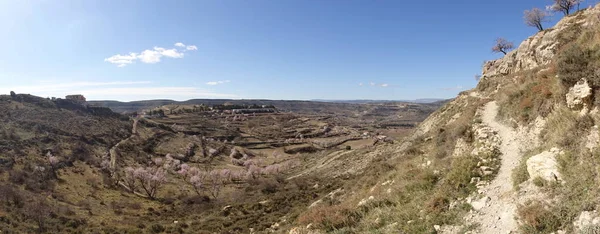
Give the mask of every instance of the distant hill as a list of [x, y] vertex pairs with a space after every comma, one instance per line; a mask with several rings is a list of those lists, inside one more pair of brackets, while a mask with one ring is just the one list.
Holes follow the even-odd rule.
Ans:
[[322, 102], [343, 103], [354, 103], [358, 104], [369, 103], [383, 103], [396, 102], [417, 103], [432, 103], [445, 100], [447, 99], [427, 98], [422, 98], [424, 99], [404, 100], [369, 100], [365, 99], [353, 100], [336, 100], [318, 99], [314, 99], [310, 101]]
[[438, 105], [444, 103], [436, 103], [444, 100], [439, 99], [419, 99], [411, 101], [394, 101], [372, 100], [357, 100], [339, 101], [315, 100], [309, 101], [287, 100], [241, 99], [242, 100], [224, 99], [194, 99], [185, 101], [163, 100], [148, 100], [127, 102], [111, 101], [87, 101], [90, 105], [107, 107], [118, 113], [134, 112], [166, 105], [198, 105], [202, 104], [211, 106], [214, 105], [220, 105], [225, 103], [229, 103], [239, 105], [250, 105], [254, 104], [261, 105], [273, 105], [278, 109], [283, 111], [302, 112], [306, 113], [315, 112], [319, 113], [324, 112], [335, 112], [336, 107], [348, 107], [347, 105], [390, 103], [404, 103], [427, 104]]

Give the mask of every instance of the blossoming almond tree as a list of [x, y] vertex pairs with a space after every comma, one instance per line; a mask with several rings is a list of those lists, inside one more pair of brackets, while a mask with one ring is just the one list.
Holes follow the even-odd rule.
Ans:
[[533, 27], [536, 27], [539, 31], [543, 31], [544, 29], [542, 23], [548, 21], [548, 16], [549, 16], [548, 12], [542, 10], [538, 8], [534, 8], [531, 10], [526, 10], [524, 13], [524, 18], [526, 25]]
[[507, 39], [501, 38], [497, 38], [496, 41], [495, 45], [491, 48], [493, 52], [502, 53], [506, 55], [508, 51], [512, 50], [514, 47], [513, 43], [506, 40]]

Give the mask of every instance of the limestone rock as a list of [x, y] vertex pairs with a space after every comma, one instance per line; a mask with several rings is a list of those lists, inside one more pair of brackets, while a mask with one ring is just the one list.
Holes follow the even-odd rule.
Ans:
[[526, 161], [527, 168], [530, 178], [534, 178], [539, 177], [545, 180], [557, 182], [562, 180], [561, 176], [558, 170], [558, 164], [556, 160], [556, 156], [561, 153], [559, 149], [554, 148], [549, 151], [546, 151], [534, 156], [533, 156]]
[[577, 110], [583, 110], [588, 111], [590, 106], [592, 93], [592, 90], [588, 83], [586, 79], [582, 79], [569, 89], [569, 91], [566, 95], [567, 106], [572, 109]]
[[585, 147], [591, 151], [595, 149], [600, 143], [600, 132], [597, 125], [596, 125], [592, 127], [589, 134], [586, 139], [586, 142]]
[[575, 17], [565, 18], [557, 23], [551, 30], [544, 30], [530, 37], [521, 43], [518, 48], [510, 52], [500, 59], [486, 62], [483, 67], [482, 80], [499, 75], [506, 75], [521, 71], [527, 70], [549, 64], [560, 46], [560, 41], [558, 37], [563, 30], [571, 28], [576, 24], [585, 27], [592, 27], [595, 25], [590, 22], [597, 22], [595, 19], [600, 11], [600, 4], [592, 9], [583, 11], [579, 17]]
[[474, 210], [478, 211], [487, 206], [487, 203], [492, 199], [489, 197], [484, 197], [480, 199], [475, 201], [471, 201], [470, 203]]
[[600, 229], [600, 219], [599, 214], [595, 211], [585, 211], [580, 214], [580, 215], [574, 222], [573, 224], [575, 229], [575, 233], [597, 233]]

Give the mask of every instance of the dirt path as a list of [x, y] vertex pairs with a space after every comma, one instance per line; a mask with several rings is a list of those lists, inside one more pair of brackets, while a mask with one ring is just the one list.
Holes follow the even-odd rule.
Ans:
[[496, 102], [490, 102], [484, 108], [482, 115], [482, 121], [497, 132], [502, 142], [500, 146], [501, 154], [501, 165], [497, 177], [488, 185], [482, 189], [484, 197], [489, 197], [489, 201], [486, 207], [484, 207], [473, 215], [470, 220], [475, 223], [479, 223], [480, 227], [477, 233], [488, 234], [496, 234], [517, 233], [518, 227], [516, 220], [516, 196], [512, 186], [512, 182], [511, 175], [514, 168], [518, 166], [521, 156], [519, 144], [516, 139], [517, 133], [511, 128], [500, 123], [496, 119], [498, 108]]
[[110, 166], [113, 171], [115, 170], [116, 166], [116, 162], [118, 154], [117, 150], [116, 149], [123, 143], [129, 140], [137, 134], [137, 128], [138, 118], [134, 118], [133, 121], [132, 134], [127, 138], [122, 140], [112, 147], [111, 147], [109, 151], [110, 159]]

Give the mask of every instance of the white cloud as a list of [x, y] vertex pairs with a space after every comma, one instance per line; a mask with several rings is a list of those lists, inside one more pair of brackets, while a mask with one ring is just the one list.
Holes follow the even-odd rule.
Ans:
[[154, 47], [154, 50], [158, 52], [162, 55], [167, 57], [176, 58], [183, 58], [184, 54], [176, 51], [178, 50], [176, 49], [166, 49], [159, 47]]
[[143, 62], [145, 63], [149, 63], [151, 64], [160, 62], [161, 55], [160, 52], [153, 50], [145, 50], [140, 54], [138, 58]]
[[382, 87], [387, 87], [390, 85], [388, 84], [384, 84], [386, 83], [379, 85]]
[[124, 55], [118, 54], [105, 59], [103, 61], [117, 65], [117, 67], [124, 67], [130, 64], [134, 64], [136, 60], [140, 60], [141, 62], [146, 63], [152, 64], [160, 62], [162, 57], [177, 58], [184, 58], [184, 51], [197, 50], [197, 47], [193, 45], [186, 46], [185, 44], [179, 42], [174, 44], [175, 46], [185, 48], [182, 52], [175, 48], [171, 49], [167, 49], [160, 47], [154, 47], [151, 49], [147, 49], [140, 53], [129, 53], [128, 55]]
[[137, 54], [135, 53], [131, 53], [128, 55], [122, 55], [118, 54], [105, 59], [103, 60], [106, 62], [117, 64], [118, 67], [123, 67], [129, 64], [132, 64], [137, 58]]
[[363, 83], [359, 83], [359, 86], [363, 86]]
[[221, 81], [211, 81], [206, 83], [207, 85], [211, 85], [212, 86], [221, 84], [228, 83], [231, 81], [229, 80], [225, 80]]
[[373, 86], [377, 85], [373, 82], [370, 82], [371, 87], [372, 86]]

